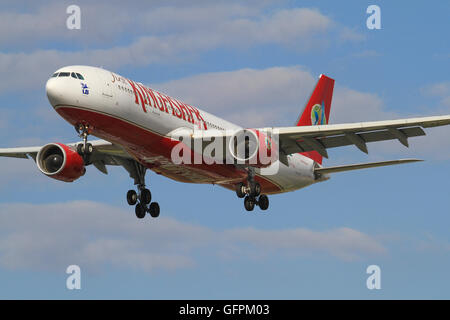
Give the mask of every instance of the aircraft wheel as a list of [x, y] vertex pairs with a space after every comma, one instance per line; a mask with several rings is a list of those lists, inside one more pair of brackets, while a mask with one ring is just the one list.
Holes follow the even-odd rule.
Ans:
[[89, 155], [93, 153], [93, 147], [91, 143], [87, 143], [86, 145], [86, 149], [85, 151], [84, 144], [85, 143], [79, 143], [77, 146], [77, 153], [83, 156], [84, 155]]
[[261, 195], [258, 200], [258, 204], [261, 210], [267, 210], [269, 206], [269, 199], [267, 195]]
[[261, 187], [259, 183], [257, 182], [250, 184], [250, 195], [254, 196], [255, 197], [259, 196], [261, 192]]
[[93, 152], [93, 148], [92, 144], [88, 143], [86, 145], [86, 151], [83, 143], [81, 143], [77, 145], [76, 150], [78, 154], [82, 157], [86, 165], [90, 164], [90, 157]]
[[246, 194], [245, 191], [245, 187], [244, 183], [241, 182], [236, 185], [236, 193], [239, 198], [244, 198]]
[[140, 195], [140, 199], [141, 203], [145, 204], [146, 205], [150, 203], [151, 201], [151, 193], [149, 189], [142, 189]]
[[158, 203], [156, 202], [152, 202], [150, 205], [149, 210], [149, 214], [150, 212], [151, 217], [156, 218], [159, 216], [160, 212], [160, 208]]
[[93, 153], [93, 147], [91, 143], [87, 143], [86, 146], [86, 153], [89, 155]]
[[138, 197], [137, 194], [135, 190], [129, 190], [127, 193], [127, 201], [130, 206], [135, 205], [137, 202]]
[[250, 197], [251, 196], [246, 196], [244, 200], [244, 206], [247, 211], [251, 211], [253, 210], [255, 206], [255, 202], [254, 198]]
[[82, 143], [81, 143], [77, 145], [77, 153], [82, 156], [84, 155], [84, 147]]
[[137, 218], [141, 219], [145, 217], [146, 213], [145, 207], [140, 203], [138, 203], [135, 208], [135, 213], [137, 217]]

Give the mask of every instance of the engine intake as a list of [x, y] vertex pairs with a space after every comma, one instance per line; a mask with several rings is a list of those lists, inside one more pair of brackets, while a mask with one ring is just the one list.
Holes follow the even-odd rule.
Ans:
[[49, 177], [66, 182], [70, 182], [74, 181], [83, 175], [86, 171], [83, 158], [74, 150], [66, 145], [58, 143], [50, 143], [41, 148], [37, 155], [36, 160], [37, 165], [40, 171]]

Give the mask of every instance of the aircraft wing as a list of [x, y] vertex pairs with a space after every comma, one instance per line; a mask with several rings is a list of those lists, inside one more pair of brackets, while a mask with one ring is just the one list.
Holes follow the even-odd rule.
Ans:
[[[340, 124], [309, 126], [281, 127], [269, 129], [273, 134], [278, 132], [280, 148], [280, 153], [287, 155], [295, 153], [311, 151], [316, 151], [324, 157], [328, 158], [327, 149], [332, 148], [351, 145], [355, 145], [361, 151], [368, 153], [367, 143], [388, 140], [397, 140], [408, 148], [408, 138], [425, 135], [424, 128], [448, 125], [450, 124], [450, 115], [444, 116], [438, 116], [393, 120], [385, 121], [365, 122], [345, 124]], [[267, 128], [259, 130], [269, 130]]]
[[[93, 145], [95, 151], [106, 155], [127, 157], [130, 158], [130, 156], [122, 148], [115, 145], [107, 141], [103, 140], [96, 140], [92, 141], [88, 141]], [[29, 155], [34, 158], [42, 147], [43, 146], [36, 146], [32, 147], [28, 147], [6, 148], [0, 148], [0, 157], [28, 158]], [[67, 146], [76, 147], [80, 142], [74, 143], [68, 143]]]
[[315, 173], [322, 174], [327, 174], [341, 172], [356, 170], [376, 167], [393, 165], [424, 161], [419, 159], [401, 159], [399, 160], [395, 160], [376, 162], [347, 165], [328, 167], [316, 167], [314, 170]]
[[[106, 165], [120, 165], [124, 166], [124, 162], [130, 162], [127, 160], [133, 159], [123, 148], [104, 140], [96, 140], [88, 142], [93, 145], [93, 152], [91, 156], [91, 162], [97, 169], [106, 174], [107, 174]], [[37, 154], [42, 147], [43, 146], [37, 146], [33, 147], [5, 148], [0, 148], [0, 157], [26, 158], [30, 157], [36, 160]], [[66, 144], [67, 146], [75, 148], [80, 142]]]
[[21, 147], [17, 148], [0, 148], [0, 156], [3, 157], [26, 158], [24, 159], [27, 159], [29, 155], [30, 156], [35, 157], [41, 148], [42, 147]]

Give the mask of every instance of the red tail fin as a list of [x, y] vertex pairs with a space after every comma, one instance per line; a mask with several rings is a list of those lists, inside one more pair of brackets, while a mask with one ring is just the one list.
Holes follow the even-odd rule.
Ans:
[[[315, 88], [312, 93], [310, 98], [305, 107], [303, 112], [300, 116], [296, 125], [300, 126], [323, 125], [328, 124], [332, 99], [334, 84], [334, 80], [322, 74], [320, 76]], [[300, 153], [318, 162], [316, 163], [322, 164], [322, 156], [316, 151], [311, 151], [309, 152]]]

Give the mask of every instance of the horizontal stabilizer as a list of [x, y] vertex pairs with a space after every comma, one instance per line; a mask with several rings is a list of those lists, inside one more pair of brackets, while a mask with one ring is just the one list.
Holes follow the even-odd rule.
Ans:
[[384, 166], [400, 164], [422, 161], [424, 160], [416, 159], [399, 159], [401, 160], [396, 160], [377, 162], [348, 165], [329, 167], [315, 168], [315, 173], [324, 174], [340, 172], [355, 170], [369, 168]]

